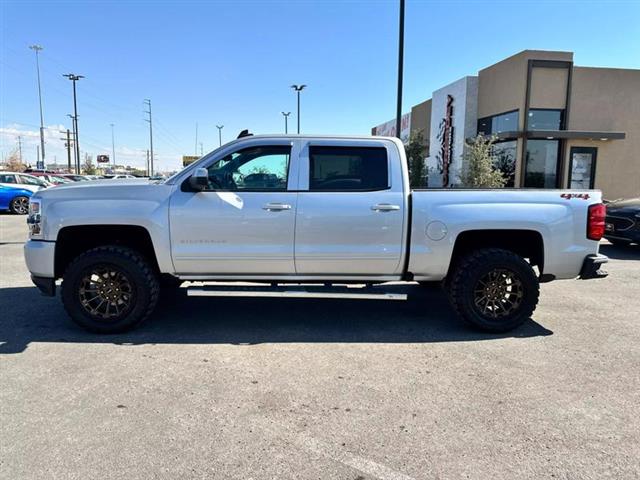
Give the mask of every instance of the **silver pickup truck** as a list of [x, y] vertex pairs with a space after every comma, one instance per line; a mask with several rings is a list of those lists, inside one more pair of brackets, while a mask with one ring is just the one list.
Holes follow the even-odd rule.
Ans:
[[[62, 279], [61, 298], [72, 320], [95, 333], [121, 332], [136, 326], [153, 313], [161, 288], [175, 287], [187, 281], [199, 283], [188, 287], [188, 294], [205, 296], [326, 297], [401, 300], [407, 296], [388, 292], [384, 284], [393, 281], [442, 282], [457, 314], [470, 325], [489, 331], [506, 331], [519, 325], [533, 314], [539, 295], [539, 283], [556, 279], [595, 278], [607, 275], [598, 268], [608, 259], [597, 252], [604, 229], [605, 210], [599, 191], [501, 189], [497, 190], [411, 190], [404, 149], [398, 139], [378, 137], [250, 136], [233, 141], [207, 155], [164, 182], [152, 183], [146, 180], [111, 180], [64, 185], [38, 192], [30, 199], [30, 239], [25, 245], [25, 258], [34, 282], [45, 295], [55, 295], [57, 279]], [[222, 288], [219, 282], [235, 282]]]

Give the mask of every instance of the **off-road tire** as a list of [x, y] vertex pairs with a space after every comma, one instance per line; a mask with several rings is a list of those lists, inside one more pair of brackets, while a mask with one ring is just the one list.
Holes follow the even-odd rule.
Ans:
[[[129, 248], [116, 246], [101, 246], [87, 251], [74, 259], [69, 265], [64, 273], [61, 294], [63, 305], [73, 321], [85, 329], [95, 333], [108, 334], [120, 333], [133, 329], [139, 325], [151, 315], [158, 301], [160, 287], [157, 275], [146, 259], [137, 252]], [[84, 306], [81, 300], [81, 282], [96, 268], [106, 267], [122, 273], [129, 282], [131, 289], [130, 305], [121, 315], [109, 320], [90, 314]]]
[[[459, 317], [467, 324], [481, 330], [492, 332], [504, 332], [514, 329], [530, 318], [536, 307], [539, 296], [539, 281], [530, 264], [520, 256], [510, 251], [496, 248], [488, 248], [475, 251], [461, 258], [454, 268], [450, 279], [447, 283], [450, 303]], [[520, 283], [522, 293], [518, 307], [509, 314], [499, 318], [493, 318], [489, 315], [483, 314], [475, 302], [477, 298], [475, 293], [482, 278], [495, 270], [505, 270], [513, 274]]]
[[[9, 208], [10, 208], [11, 213], [19, 215], [26, 215], [28, 212], [28, 208], [29, 198], [25, 196], [17, 196], [11, 200]], [[24, 206], [25, 201], [27, 206], [25, 210]]]

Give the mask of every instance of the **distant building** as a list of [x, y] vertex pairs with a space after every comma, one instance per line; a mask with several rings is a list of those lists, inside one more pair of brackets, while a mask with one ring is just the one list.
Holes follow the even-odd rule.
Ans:
[[[526, 50], [477, 72], [478, 76], [466, 76], [433, 92], [431, 98], [413, 107], [409, 116], [410, 132], [422, 131], [428, 145], [429, 187], [450, 187], [458, 184], [466, 140], [479, 134], [498, 136], [494, 151], [496, 164], [509, 179], [509, 186], [533, 188], [599, 188], [608, 199], [640, 196], [640, 70], [574, 66], [572, 52]], [[371, 129], [374, 135], [383, 134], [383, 125]]]

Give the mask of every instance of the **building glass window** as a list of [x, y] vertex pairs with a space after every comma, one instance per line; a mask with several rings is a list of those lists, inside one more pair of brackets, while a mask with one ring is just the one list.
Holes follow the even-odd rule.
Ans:
[[494, 167], [501, 172], [506, 179], [505, 187], [515, 187], [515, 181], [516, 158], [517, 146], [517, 140], [510, 140], [507, 141], [496, 143], [492, 146], [492, 155]]
[[490, 135], [510, 131], [517, 131], [518, 129], [519, 112], [516, 110], [492, 116], [479, 119], [477, 129], [479, 134]]
[[564, 110], [538, 109], [530, 109], [528, 116], [528, 130], [558, 130], [562, 129], [563, 114]]
[[559, 140], [543, 140], [533, 139], [527, 141], [526, 146], [525, 181], [524, 187], [543, 188], [557, 188], [558, 165], [559, 151]]

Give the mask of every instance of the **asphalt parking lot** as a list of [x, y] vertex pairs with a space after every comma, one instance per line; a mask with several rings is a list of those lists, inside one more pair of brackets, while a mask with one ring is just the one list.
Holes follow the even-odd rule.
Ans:
[[164, 295], [154, 317], [137, 331], [117, 336], [97, 336], [83, 332], [68, 320], [58, 298], [43, 298], [31, 283], [21, 254], [26, 231], [25, 218], [0, 213], [0, 478], [119, 479], [125, 478], [340, 479], [556, 478], [565, 479], [640, 478], [640, 248], [620, 249], [604, 243], [601, 251], [612, 258], [605, 280], [555, 282], [543, 285], [541, 300], [533, 319], [511, 334], [489, 335], [468, 330], [457, 321], [440, 292], [409, 285], [400, 288], [413, 294], [409, 302], [387, 302], [188, 298], [179, 294]]

